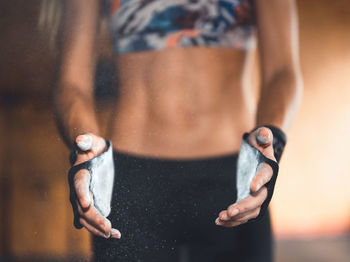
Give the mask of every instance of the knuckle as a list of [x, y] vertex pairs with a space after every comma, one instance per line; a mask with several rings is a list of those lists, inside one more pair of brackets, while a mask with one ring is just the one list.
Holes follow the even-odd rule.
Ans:
[[272, 175], [272, 170], [270, 166], [264, 163], [260, 165], [259, 172], [259, 176], [263, 179], [270, 179], [270, 178]]
[[[74, 187], [77, 189], [79, 189], [82, 185], [82, 184], [81, 181], [82, 183], [81, 179], [77, 178], [74, 178]], [[77, 193], [78, 193], [79, 190], [77, 190]]]
[[83, 187], [87, 187], [89, 184], [88, 177], [86, 175], [82, 174], [80, 175], [78, 175], [74, 177], [74, 187], [77, 189]]
[[111, 222], [107, 219], [103, 219], [103, 224], [104, 222], [105, 227], [110, 228], [111, 228]]
[[244, 205], [240, 207], [239, 210], [240, 213], [243, 213], [249, 210], [249, 207], [246, 205]]
[[263, 176], [262, 180], [262, 184], [266, 184], [270, 179], [271, 178], [267, 175]]
[[228, 216], [232, 217], [236, 215], [238, 213], [235, 213], [237, 209], [239, 214], [240, 211], [242, 210], [236, 206], [231, 206], [228, 210], [227, 212]]
[[108, 232], [108, 228], [106, 224], [103, 222], [102, 222], [98, 224], [101, 229], [105, 232]]
[[273, 174], [273, 170], [272, 169], [270, 166], [268, 166], [265, 173], [265, 176], [264, 176], [267, 181], [269, 181], [271, 178]]
[[111, 224], [108, 220], [107, 223], [106, 223], [104, 228], [105, 230], [105, 232], [110, 232], [111, 230]]
[[81, 205], [84, 209], [85, 208], [89, 206], [89, 202], [85, 197], [81, 197], [80, 200]]
[[229, 208], [227, 213], [228, 215], [228, 216], [232, 217], [233, 215], [233, 208]]
[[102, 228], [106, 227], [105, 226], [105, 221], [103, 219], [94, 217], [94, 220], [96, 223], [98, 225]]

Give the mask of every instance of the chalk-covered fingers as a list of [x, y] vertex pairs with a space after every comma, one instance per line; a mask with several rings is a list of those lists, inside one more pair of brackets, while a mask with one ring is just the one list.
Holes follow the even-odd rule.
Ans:
[[267, 196], [267, 187], [263, 187], [257, 192], [253, 193], [246, 198], [239, 202], [235, 204], [231, 205], [225, 210], [221, 211], [218, 218], [216, 219], [215, 224], [228, 227], [236, 226], [247, 222], [248, 220], [256, 218], [259, 215], [261, 206], [265, 200]]
[[121, 236], [119, 231], [111, 227], [111, 222], [100, 214], [98, 210], [94, 207], [93, 202], [93, 195], [89, 188], [90, 182], [90, 172], [86, 169], [82, 169], [77, 172], [74, 177], [74, 185], [77, 198], [76, 203], [79, 215], [79, 220], [80, 224], [93, 234], [106, 238], [112, 237], [113, 238], [120, 238]]
[[93, 234], [106, 238], [112, 237], [113, 238], [120, 238], [121, 236], [119, 231], [111, 227], [111, 222], [100, 214], [100, 212], [94, 207], [93, 202], [93, 195], [89, 188], [90, 184], [90, 172], [86, 169], [81, 169], [75, 174], [74, 179], [74, 187], [76, 194], [76, 205], [78, 210], [79, 216], [79, 220], [80, 224]]
[[79, 152], [78, 156], [81, 155], [77, 160], [78, 160], [76, 164], [79, 164], [79, 162], [83, 162], [88, 160], [102, 153], [106, 150], [106, 141], [102, 137], [89, 133], [85, 134], [83, 134], [76, 137], [75, 141], [77, 145], [78, 149], [82, 152]]
[[246, 212], [240, 213], [237, 215], [233, 217], [231, 217], [227, 215], [227, 210], [226, 212], [224, 211], [220, 212], [219, 216], [215, 222], [218, 225], [229, 227], [240, 225], [245, 223], [252, 219], [256, 218], [259, 215], [260, 211], [260, 207], [257, 207], [257, 208], [250, 210]]
[[258, 149], [262, 154], [268, 158], [273, 160], [276, 161], [274, 154], [273, 143], [273, 136], [272, 132], [269, 128], [265, 127], [261, 127], [250, 133], [248, 137], [248, 143]]
[[74, 176], [74, 186], [77, 198], [81, 207], [84, 209], [86, 209], [91, 205], [92, 201], [92, 197], [91, 197], [89, 188], [90, 184], [90, 174], [88, 170], [86, 169], [80, 169]]
[[114, 238], [120, 238], [121, 236], [120, 232], [116, 229], [112, 228], [111, 223], [108, 219], [102, 216], [96, 208], [92, 205], [87, 209], [83, 210], [77, 201], [78, 211], [80, 216], [79, 221], [87, 230], [96, 235], [101, 236], [105, 238], [113, 237]]
[[81, 216], [79, 219], [80, 224], [84, 227], [91, 233], [98, 236], [105, 238], [109, 238], [109, 235], [105, 235], [104, 232], [101, 231], [94, 226], [92, 225], [83, 218]]

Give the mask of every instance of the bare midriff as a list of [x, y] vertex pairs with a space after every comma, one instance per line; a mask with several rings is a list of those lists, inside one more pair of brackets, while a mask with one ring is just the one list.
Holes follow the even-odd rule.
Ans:
[[114, 148], [119, 151], [143, 156], [169, 158], [195, 158], [217, 156], [234, 153], [239, 150], [242, 133], [248, 131], [254, 126], [255, 116], [255, 102], [250, 82], [252, 75], [252, 52], [221, 48], [195, 47], [193, 48], [179, 48], [123, 54], [116, 57], [119, 80], [119, 95], [115, 107], [109, 136], [114, 144]]

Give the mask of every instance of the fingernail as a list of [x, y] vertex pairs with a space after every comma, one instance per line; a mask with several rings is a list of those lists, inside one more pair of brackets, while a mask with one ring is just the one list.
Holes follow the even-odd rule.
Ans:
[[78, 146], [81, 150], [86, 151], [91, 149], [93, 142], [93, 140], [91, 136], [89, 135], [82, 135], [82, 140], [78, 142], [77, 143]]
[[218, 220], [220, 219], [218, 217], [215, 221], [216, 226], [217, 225], [220, 225], [222, 223]]
[[112, 228], [111, 231], [112, 238], [116, 238], [120, 239], [121, 238], [121, 234], [119, 230]]

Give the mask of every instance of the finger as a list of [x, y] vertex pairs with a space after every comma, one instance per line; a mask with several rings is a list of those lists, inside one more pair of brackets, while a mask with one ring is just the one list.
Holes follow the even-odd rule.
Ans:
[[220, 220], [221, 221], [231, 221], [238, 220], [243, 217], [248, 215], [253, 211], [251, 210], [247, 211], [247, 212], [237, 214], [239, 215], [230, 216], [228, 215], [228, 211], [226, 210], [224, 210], [220, 212], [218, 217]]
[[121, 234], [120, 231], [114, 228], [112, 228], [111, 231], [111, 238], [115, 238], [120, 239], [121, 238]]
[[250, 189], [253, 192], [257, 192], [263, 186], [268, 182], [269, 182], [273, 175], [273, 171], [271, 167], [271, 166], [266, 163], [262, 163], [258, 166], [257, 171], [257, 173], [252, 181]]
[[[240, 222], [255, 218], [260, 214], [260, 212], [261, 208], [259, 207], [256, 208], [243, 213], [241, 213], [232, 217], [228, 216], [226, 211], [225, 211], [220, 212], [218, 219], [223, 222]], [[226, 215], [225, 213], [226, 212]]]
[[268, 146], [272, 145], [273, 139], [273, 135], [270, 129], [265, 127], [261, 127], [256, 130], [256, 140], [259, 146], [263, 147], [264, 148], [268, 147]]
[[94, 226], [87, 222], [84, 218], [80, 218], [79, 221], [81, 224], [83, 226], [90, 232], [95, 235], [105, 238], [109, 238], [110, 236], [111, 235], [106, 235]]
[[98, 210], [92, 205], [85, 211], [81, 208], [81, 206], [77, 202], [78, 211], [81, 217], [85, 219], [87, 222], [97, 228], [105, 234], [105, 235], [110, 234], [111, 230], [111, 222], [100, 214]]
[[250, 210], [246, 212], [240, 214], [233, 217], [228, 220], [226, 220], [224, 221], [231, 222], [239, 222], [246, 221], [252, 219], [253, 219], [259, 216], [261, 208], [259, 207], [255, 208], [257, 209]]
[[90, 174], [88, 170], [86, 169], [81, 169], [75, 174], [74, 179], [74, 186], [78, 201], [83, 209], [86, 209], [91, 205], [92, 199], [90, 195], [89, 187], [90, 183]]
[[231, 217], [235, 216], [241, 213], [245, 213], [246, 212], [258, 208], [256, 207], [260, 207], [265, 200], [267, 196], [267, 189], [266, 187], [262, 187], [258, 192], [255, 192], [251, 194], [247, 197], [241, 201], [232, 205], [228, 207], [227, 212], [227, 216]]
[[79, 149], [83, 151], [87, 151], [91, 149], [93, 145], [93, 138], [92, 136], [88, 134], [83, 134], [85, 135], [81, 135], [77, 136], [76, 141], [76, 143]]
[[231, 217], [227, 214], [227, 210], [224, 210], [219, 213], [219, 217], [218, 218], [223, 221], [230, 220]]
[[248, 137], [248, 143], [256, 148], [263, 154], [268, 158], [269, 158], [275, 161], [274, 153], [273, 148], [273, 135], [270, 129], [269, 129], [265, 127], [261, 127], [259, 128], [253, 132], [252, 131]]
[[240, 218], [252, 214], [250, 213], [259, 208], [260, 210], [260, 206], [266, 198], [267, 194], [266, 186], [262, 190], [249, 196], [240, 202], [232, 205], [226, 210], [221, 211], [219, 214], [219, 219], [223, 221], [229, 221], [233, 219]]
[[248, 221], [237, 221], [233, 222], [231, 221], [222, 221], [218, 218], [215, 220], [215, 224], [221, 226], [227, 227], [231, 227], [238, 226], [247, 222]]

